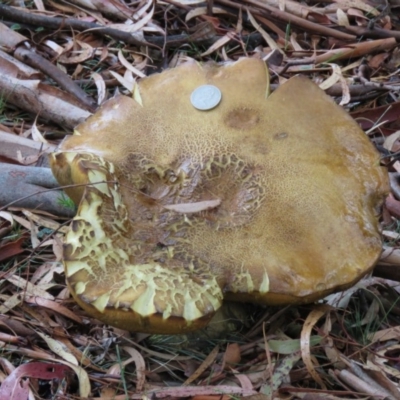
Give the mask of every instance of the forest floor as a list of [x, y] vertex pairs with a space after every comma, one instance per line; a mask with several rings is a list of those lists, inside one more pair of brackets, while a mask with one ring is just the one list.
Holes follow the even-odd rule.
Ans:
[[[400, 119], [399, 80], [400, 2], [387, 0], [280, 1], [276, 0], [218, 0], [203, 2], [195, 0], [138, 1], [106, 0], [34, 1], [8, 0], [0, 2], [0, 186], [0, 311], [0, 400], [19, 399], [155, 399], [159, 398], [204, 400], [296, 398], [307, 399], [400, 399], [400, 249], [400, 189], [399, 181]], [[381, 221], [383, 233], [383, 251], [374, 273], [364, 278], [352, 288], [315, 304], [278, 308], [252, 307], [246, 321], [233, 324], [234, 328], [222, 337], [210, 339], [193, 335], [174, 337], [130, 333], [108, 326], [90, 317], [75, 304], [66, 288], [62, 263], [62, 239], [74, 210], [73, 202], [59, 192], [52, 208], [38, 209], [39, 199], [33, 195], [40, 189], [53, 188], [44, 169], [32, 174], [31, 168], [48, 167], [47, 154], [103, 103], [117, 93], [131, 94], [136, 81], [191, 59], [199, 61], [234, 61], [242, 57], [265, 59], [269, 67], [272, 91], [296, 74], [304, 75], [315, 82], [356, 120], [381, 154], [381, 163], [390, 173], [391, 192], [386, 201]], [[8, 187], [5, 175], [11, 168], [22, 167], [13, 187]], [[22, 197], [26, 203], [9, 203]]]

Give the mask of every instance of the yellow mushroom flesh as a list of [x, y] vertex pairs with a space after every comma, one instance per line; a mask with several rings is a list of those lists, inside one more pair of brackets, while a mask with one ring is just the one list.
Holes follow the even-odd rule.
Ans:
[[[379, 156], [366, 136], [352, 119], [314, 84], [304, 77], [293, 77], [268, 98], [268, 76], [264, 62], [253, 59], [242, 59], [227, 65], [189, 63], [144, 79], [138, 84], [134, 98], [119, 96], [110, 100], [93, 116], [77, 128], [79, 134], [67, 138], [52, 159], [53, 171], [60, 183], [82, 185], [66, 191], [80, 207], [64, 243], [64, 261], [68, 286], [79, 304], [98, 319], [127, 330], [157, 333], [180, 333], [200, 328], [206, 324], [225, 299], [275, 305], [310, 302], [353, 284], [373, 267], [382, 249], [378, 223], [379, 207], [388, 189], [387, 175], [379, 163]], [[199, 85], [215, 85], [223, 93], [219, 106], [209, 111], [198, 111], [190, 102], [190, 95]]]

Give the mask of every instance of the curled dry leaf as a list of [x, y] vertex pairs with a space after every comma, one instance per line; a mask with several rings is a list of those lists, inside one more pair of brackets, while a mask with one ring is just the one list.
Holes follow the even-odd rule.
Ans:
[[220, 38], [204, 52], [200, 55], [203, 57], [211, 54], [215, 51], [219, 49], [223, 46], [227, 44], [229, 41], [233, 39], [234, 35], [229, 32]]
[[0, 313], [1, 315], [6, 314], [12, 310], [14, 308], [18, 306], [22, 303], [22, 298], [21, 294], [19, 292], [15, 293], [11, 296], [5, 299], [0, 306]]
[[212, 200], [208, 200], [199, 202], [187, 203], [176, 204], [166, 205], [163, 207], [166, 209], [180, 213], [195, 213], [212, 209], [220, 205], [221, 201], [220, 199], [216, 199]]
[[[187, 22], [194, 18], [204, 15], [208, 13], [207, 7], [199, 7], [189, 11], [186, 15], [185, 21]], [[229, 13], [225, 10], [221, 8], [217, 7], [213, 7], [212, 9], [212, 13], [215, 14], [227, 14]]]
[[186, 386], [193, 382], [202, 375], [204, 371], [206, 371], [209, 366], [213, 364], [217, 357], [219, 352], [219, 347], [218, 345], [214, 347], [214, 348], [208, 355], [206, 358], [193, 374], [182, 384]]
[[281, 54], [285, 54], [282, 50], [271, 36], [259, 25], [248, 9], [247, 10], [247, 14], [250, 21], [256, 30], [262, 35], [264, 39], [272, 50], [276, 50], [280, 52]]
[[331, 63], [330, 65], [332, 69], [332, 75], [328, 77], [325, 81], [322, 82], [319, 86], [322, 90], [326, 90], [330, 88], [334, 85], [339, 81], [342, 92], [342, 98], [339, 104], [342, 106], [349, 103], [351, 98], [349, 86], [344, 77], [343, 72], [339, 65]]
[[315, 381], [325, 390], [326, 386], [316, 371], [311, 359], [310, 338], [311, 332], [313, 328], [316, 323], [323, 315], [332, 309], [328, 306], [319, 306], [310, 312], [305, 321], [301, 333], [301, 356], [305, 365], [306, 365], [307, 370]]
[[28, 218], [30, 225], [30, 231], [31, 245], [33, 249], [35, 249], [39, 246], [40, 242], [39, 238], [38, 237], [38, 228], [30, 218], [28, 216]]
[[383, 371], [388, 375], [397, 379], [400, 378], [400, 371], [395, 367], [390, 364], [388, 358], [388, 354], [392, 353], [398, 353], [400, 350], [400, 344], [395, 344], [390, 346], [385, 346], [383, 349], [376, 351], [376, 355], [373, 360], [375, 365], [376, 365]]
[[240, 363], [241, 358], [240, 347], [238, 343], [229, 343], [226, 348], [223, 358], [223, 363], [225, 368], [228, 368], [237, 364]]
[[1, 385], [0, 390], [0, 400], [21, 399], [25, 399], [28, 397], [29, 389], [29, 380], [21, 381], [24, 377], [48, 380], [57, 379], [61, 380], [65, 379], [70, 370], [67, 366], [52, 363], [36, 362], [32, 362], [30, 363], [24, 364], [15, 369], [6, 379]]
[[340, 67], [336, 64], [328, 64], [331, 66], [332, 70], [332, 75], [329, 76], [326, 80], [319, 84], [319, 87], [323, 90], [325, 90], [329, 88], [339, 81], [342, 75]]
[[294, 50], [297, 51], [302, 51], [304, 50], [298, 42], [297, 39], [297, 34], [295, 32], [292, 32], [291, 36], [290, 34], [290, 42], [293, 47]]
[[28, 210], [23, 210], [22, 213], [37, 224], [39, 226], [45, 227], [50, 229], [56, 231], [63, 233], [67, 233], [69, 231], [66, 227], [55, 221], [50, 219], [34, 213]]
[[58, 58], [58, 61], [62, 64], [78, 64], [88, 60], [88, 59], [92, 58], [94, 54], [94, 50], [93, 47], [86, 43], [82, 41], [76, 40], [76, 43], [80, 46], [80, 50], [74, 50], [69, 54], [65, 52]]
[[14, 221], [13, 216], [10, 212], [2, 211], [0, 211], [0, 218], [1, 218], [7, 221], [12, 225], [14, 225]]
[[[53, 252], [56, 258], [56, 262], [60, 262], [62, 259], [63, 250], [62, 241], [62, 240], [57, 236], [54, 237], [53, 246]], [[63, 266], [61, 266], [62, 271], [63, 270]]]
[[383, 246], [383, 251], [380, 257], [380, 262], [386, 264], [391, 265], [400, 266], [400, 249], [392, 247], [387, 246]]
[[[39, 297], [50, 300], [54, 300], [54, 296], [47, 292], [48, 285], [44, 285], [41, 287], [32, 284], [23, 278], [16, 275], [12, 275], [5, 279], [11, 283], [19, 288], [23, 290], [23, 297], [28, 296]], [[52, 286], [52, 284], [49, 285]]]
[[186, 5], [194, 5], [202, 3], [204, 3], [204, 1], [202, 0], [177, 0], [175, 1], [179, 4]]
[[99, 74], [95, 72], [93, 72], [92, 75], [92, 77], [95, 83], [97, 90], [98, 95], [97, 96], [97, 104], [100, 105], [104, 100], [106, 96], [106, 86], [103, 77]]
[[338, 8], [336, 12], [338, 23], [339, 26], [344, 26], [346, 27], [350, 25], [349, 19], [348, 18], [346, 14], [342, 9]]
[[38, 282], [41, 284], [45, 283], [49, 283], [53, 278], [53, 273], [57, 268], [57, 263], [51, 262], [44, 262], [41, 266], [40, 265], [32, 275], [29, 281], [33, 284], [37, 284]]
[[71, 2], [79, 6], [90, 9], [90, 10], [97, 11], [110, 17], [124, 20], [132, 16], [132, 10], [121, 2], [117, 1], [109, 0], [71, 0]]
[[247, 391], [254, 390], [254, 387], [251, 381], [247, 375], [239, 373], [237, 370], [232, 369], [232, 374], [233, 372], [234, 376], [239, 382], [242, 389], [247, 390]]
[[54, 353], [62, 358], [66, 361], [74, 365], [78, 365], [78, 361], [76, 360], [75, 356], [71, 354], [68, 348], [61, 342], [57, 340], [51, 338], [47, 335], [40, 333], [42, 332], [37, 332], [38, 335], [46, 342], [48, 346]]
[[123, 54], [121, 50], [119, 50], [118, 54], [118, 58], [123, 66], [124, 66], [129, 70], [135, 75], [142, 78], [146, 76], [143, 72], [139, 70], [135, 67], [129, 62], [126, 59]]
[[133, 33], [139, 31], [147, 25], [151, 20], [153, 16], [155, 8], [154, 4], [153, 6], [149, 12], [145, 15], [138, 21], [132, 25], [129, 25], [130, 29], [130, 32]]
[[10, 258], [23, 253], [25, 249], [23, 245], [27, 238], [27, 235], [23, 235], [15, 241], [0, 245], [0, 262], [10, 259]]
[[368, 2], [361, 0], [334, 0], [334, 2], [338, 4], [340, 8], [344, 10], [350, 8], [355, 8], [363, 11], [367, 13], [375, 16], [379, 15], [379, 11], [374, 7], [368, 4]]
[[113, 77], [117, 79], [119, 83], [125, 87], [130, 93], [133, 93], [134, 91], [135, 84], [136, 83], [132, 82], [114, 71], [110, 71], [110, 73]]
[[46, 40], [42, 43], [45, 45], [49, 47], [60, 56], [64, 51], [64, 48], [52, 40]]
[[146, 378], [145, 371], [146, 373], [146, 365], [143, 357], [138, 350], [137, 350], [132, 347], [125, 347], [123, 348], [129, 355], [130, 353], [131, 358], [129, 360], [134, 362], [136, 367], [136, 390], [140, 393], [143, 389], [145, 384]]
[[337, 348], [336, 347], [333, 340], [330, 336], [326, 336], [322, 342], [322, 345], [324, 349], [325, 353], [331, 364], [337, 368], [342, 365], [341, 358], [341, 354]]
[[368, 340], [372, 343], [380, 342], [380, 343], [391, 340], [400, 338], [400, 326], [396, 326], [389, 328], [380, 330], [374, 333], [372, 333], [368, 336]]
[[87, 373], [83, 368], [79, 366], [76, 358], [65, 345], [61, 342], [57, 340], [51, 338], [47, 335], [37, 332], [47, 344], [52, 351], [63, 359], [60, 362], [74, 370], [79, 380], [79, 392], [81, 397], [88, 397], [91, 390], [89, 377]]
[[400, 137], [400, 130], [397, 131], [385, 138], [383, 145], [384, 148], [390, 151], [397, 151], [397, 149], [394, 149], [395, 146], [398, 141], [399, 141]]
[[39, 12], [40, 11], [46, 11], [43, 3], [43, 0], [34, 0], [35, 5]]
[[62, 315], [63, 315], [80, 324], [83, 322], [81, 317], [67, 308], [56, 302], [48, 299], [44, 299], [40, 297], [34, 296], [27, 296], [24, 300], [28, 303], [36, 305], [40, 307], [46, 308]]

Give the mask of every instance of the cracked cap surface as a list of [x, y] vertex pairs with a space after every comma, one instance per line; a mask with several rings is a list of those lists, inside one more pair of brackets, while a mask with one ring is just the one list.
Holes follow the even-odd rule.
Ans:
[[[352, 285], [373, 267], [381, 252], [381, 240], [378, 225], [379, 208], [388, 188], [387, 174], [379, 164], [379, 156], [364, 133], [353, 120], [312, 82], [302, 77], [293, 77], [268, 97], [268, 75], [264, 62], [253, 59], [243, 59], [227, 65], [189, 63], [142, 80], [136, 88], [133, 97], [119, 96], [107, 101], [100, 111], [78, 126], [74, 135], [64, 140], [59, 152], [52, 155], [52, 170], [61, 184], [82, 184], [66, 191], [80, 207], [65, 238], [63, 258], [68, 285], [77, 302], [92, 315], [108, 323], [128, 330], [158, 333], [178, 333], [203, 327], [225, 299], [270, 304], [284, 304], [309, 302]], [[190, 95], [198, 86], [207, 84], [216, 85], [223, 95], [218, 106], [208, 111], [197, 110], [191, 104]]]

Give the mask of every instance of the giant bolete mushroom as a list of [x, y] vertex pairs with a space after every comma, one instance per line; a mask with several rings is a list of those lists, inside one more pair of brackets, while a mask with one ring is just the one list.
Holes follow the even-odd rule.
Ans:
[[[74, 298], [88, 313], [107, 323], [127, 330], [158, 333], [180, 333], [200, 328], [208, 322], [224, 299], [275, 305], [311, 302], [350, 286], [371, 270], [380, 255], [381, 241], [378, 223], [379, 207], [388, 188], [387, 175], [379, 163], [379, 155], [355, 122], [311, 81], [303, 77], [294, 77], [269, 96], [267, 68], [261, 60], [241, 59], [235, 63], [220, 65], [191, 62], [141, 80], [132, 97], [120, 96], [111, 99], [62, 143], [59, 152], [52, 155], [52, 170], [62, 185], [78, 185], [65, 190], [80, 207], [64, 240], [63, 258], [68, 286]], [[205, 111], [193, 106], [193, 92], [203, 84], [218, 88], [222, 95], [213, 108]]]

